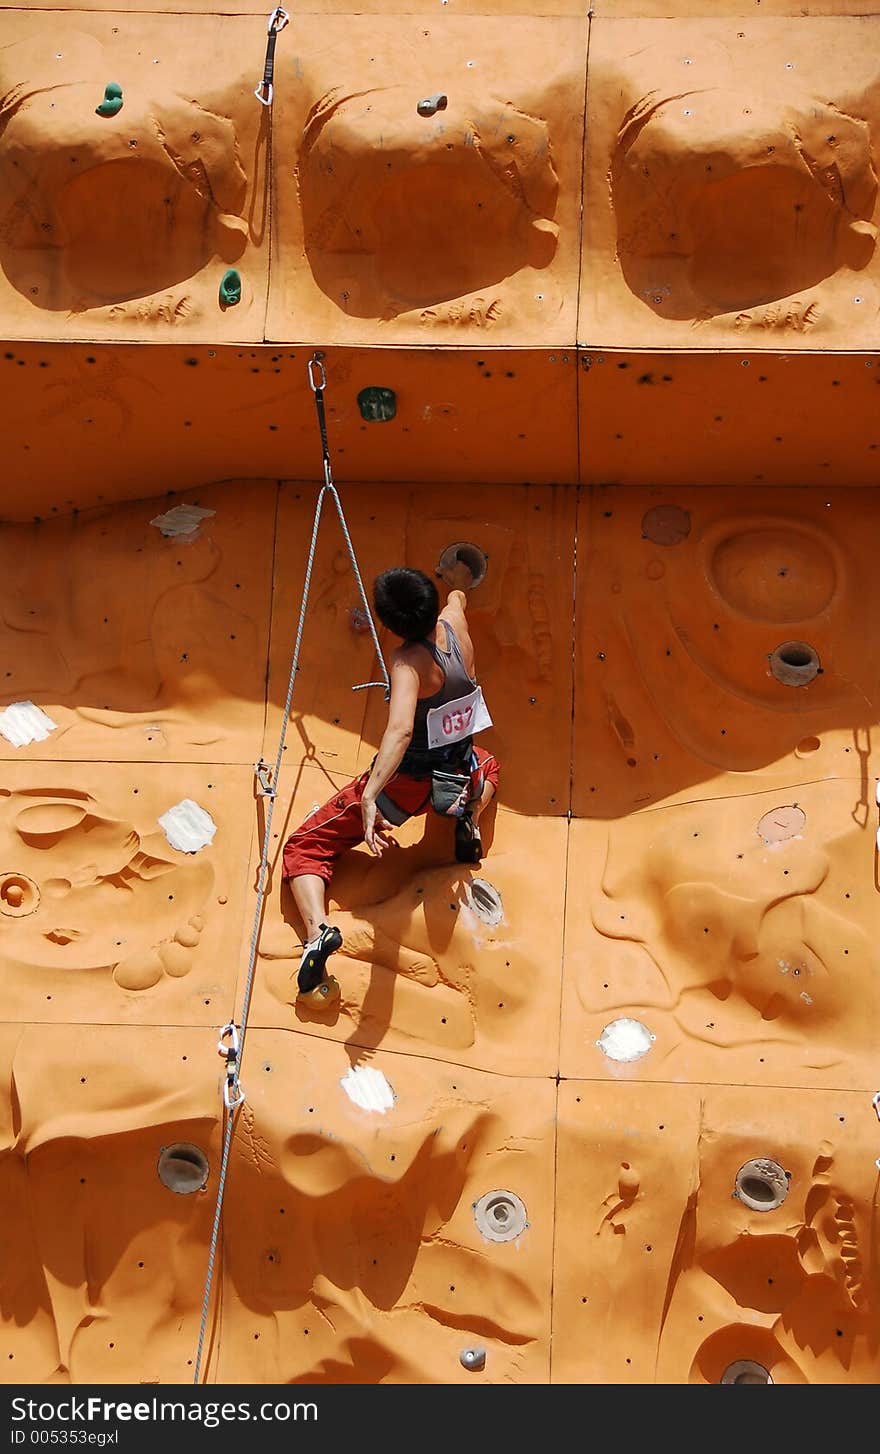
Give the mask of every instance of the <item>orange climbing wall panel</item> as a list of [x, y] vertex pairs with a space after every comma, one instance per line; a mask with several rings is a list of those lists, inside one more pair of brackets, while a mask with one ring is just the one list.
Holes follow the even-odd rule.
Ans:
[[[91, 345], [14, 344], [1, 350], [0, 371], [10, 410], [9, 464], [0, 501], [0, 518], [25, 521], [99, 504], [195, 489], [197, 499], [210, 481], [254, 478], [316, 480], [322, 476], [320, 442], [306, 366], [313, 350], [266, 346], [215, 348], [198, 345], [142, 349], [133, 343], [108, 350]], [[338, 477], [361, 482], [437, 480], [566, 483], [578, 474], [578, 420], [575, 351], [489, 350], [465, 354], [408, 350], [328, 349], [327, 413]], [[356, 403], [359, 391], [376, 384], [395, 391], [398, 412], [393, 420], [366, 424]]]
[[[262, 337], [268, 278], [266, 129], [238, 61], [230, 74], [229, 57], [241, 57], [252, 26], [245, 18], [128, 14], [34, 14], [25, 10], [5, 13], [0, 75], [4, 130], [0, 174], [3, 220], [0, 238], [0, 301], [7, 337], [164, 340], [182, 331], [189, 338], [236, 339]], [[217, 292], [225, 269], [238, 263], [247, 250], [241, 297], [237, 307], [220, 309]], [[110, 80], [122, 86], [123, 107], [112, 117], [95, 114]]]
[[[876, 1243], [877, 805], [874, 524], [878, 506], [877, 4], [739, 0], [505, 0], [309, 2], [279, 36], [272, 112], [254, 100], [267, 38], [265, 0], [155, 0], [146, 12], [59, 1], [51, 11], [0, 4], [0, 348], [5, 454], [0, 499], [0, 976], [6, 1009], [0, 1029], [0, 1371], [5, 1382], [187, 1382], [193, 1374], [222, 1146], [220, 1026], [250, 1010], [203, 1377], [233, 1383], [718, 1383], [876, 1383]], [[253, 762], [276, 754], [322, 461], [306, 364], [325, 352], [329, 446], [364, 579], [401, 560], [431, 572], [450, 543], [475, 542], [489, 559], [468, 610], [502, 775], [478, 867], [454, 863], [448, 823], [414, 819], [379, 862], [358, 847], [335, 876], [329, 912], [343, 932], [339, 1004], [326, 1011], [295, 1000], [300, 926], [279, 866], [285, 838], [307, 813], [371, 764], [385, 721], [376, 660], [333, 502], [326, 502], [270, 838], [265, 906], [253, 938], [266, 800], [254, 791]], [[369, 422], [357, 398], [370, 385], [394, 391], [394, 418]], [[111, 79], [124, 89], [117, 115], [94, 113]], [[240, 271], [242, 302], [221, 304], [220, 278]]]
[[[489, 333], [497, 343], [529, 345], [572, 336], [579, 261], [576, 248], [587, 27], [586, 19], [550, 17], [361, 16], [299, 18], [292, 41], [298, 85], [279, 88], [276, 121], [275, 165], [274, 245], [291, 258], [272, 285], [267, 328], [270, 339], [297, 336], [302, 316], [341, 343], [480, 344]], [[442, 92], [445, 104], [431, 116], [419, 114], [419, 102]]]
[[584, 483], [679, 487], [683, 485], [845, 487], [880, 484], [880, 431], [877, 424], [877, 389], [880, 384], [880, 359], [876, 352], [771, 354], [742, 351], [695, 353], [646, 353], [586, 350], [579, 355], [580, 477]]
[[[464, 1382], [472, 1377], [457, 1360], [462, 1341], [491, 1340], [495, 1376], [514, 1382], [546, 1382], [549, 1373], [552, 1218], [516, 1241], [487, 1244], [476, 1227], [471, 1205], [496, 1187], [515, 1183], [526, 1206], [540, 1204], [552, 1182], [555, 1135], [554, 1080], [523, 1081], [406, 1055], [375, 1057], [398, 1099], [382, 1120], [350, 1102], [338, 1083], [352, 1062], [345, 1046], [276, 1031], [253, 1030], [248, 1042], [251, 1085], [232, 1154], [226, 1210], [223, 1334], [210, 1350], [216, 1378], [230, 1382]], [[4, 1077], [16, 1091], [17, 1117], [5, 1126], [1, 1169], [7, 1231], [3, 1246], [4, 1300], [11, 1313], [4, 1335], [4, 1374], [16, 1381], [188, 1383], [195, 1349], [188, 1325], [200, 1316], [205, 1251], [213, 1210], [210, 1195], [178, 1196], [160, 1184], [155, 1167], [163, 1147], [183, 1141], [206, 1149], [215, 1172], [221, 1139], [215, 1035], [210, 1029], [104, 1027], [81, 1032], [79, 1065], [71, 1059], [68, 1030], [37, 1025], [3, 1030]], [[56, 1107], [44, 1104], [47, 1078], [57, 1087]]]
[[[870, 1269], [876, 1135], [864, 1113], [864, 1098], [841, 1091], [829, 1096], [802, 1091], [769, 1098], [743, 1086], [704, 1087], [669, 1083], [656, 1086], [567, 1082], [560, 1087], [554, 1342], [554, 1377], [567, 1383], [719, 1383], [729, 1366], [747, 1361], [770, 1370], [777, 1383], [874, 1383], [876, 1362], [869, 1308], [877, 1289]], [[790, 1188], [778, 1210], [754, 1211], [732, 1194], [737, 1169], [751, 1158], [757, 1141], [791, 1173]]]
[[266, 480], [201, 490], [187, 502], [204, 512], [186, 534], [163, 534], [162, 519], [180, 503], [175, 499], [141, 501], [115, 511], [106, 506], [84, 514], [65, 513], [36, 524], [8, 526], [0, 538], [0, 567], [9, 592], [3, 623], [4, 688], [18, 699], [38, 699], [59, 729], [49, 740], [17, 749], [0, 737], [0, 756], [79, 760], [251, 762], [264, 719], [265, 661], [268, 645], [276, 489]]
[[[433, 568], [445, 545], [465, 537], [485, 546], [490, 567], [468, 605], [503, 775], [479, 868], [450, 864], [449, 825], [414, 820], [379, 863], [357, 849], [335, 879], [330, 907], [344, 934], [340, 1006], [324, 1015], [295, 1001], [298, 925], [278, 864], [284, 837], [311, 808], [369, 762], [383, 724], [381, 693], [349, 690], [376, 675], [370, 639], [351, 618], [357, 592], [332, 504], [322, 527], [277, 804], [243, 1071], [248, 1100], [236, 1130], [224, 1218], [222, 1318], [208, 1336], [209, 1377], [234, 1382], [716, 1382], [742, 1359], [769, 1369], [775, 1382], [874, 1382], [870, 1245], [877, 1142], [872, 1024], [876, 1021], [873, 682], [857, 630], [872, 593], [868, 528], [873, 492], [677, 490], [449, 487], [386, 486], [343, 491], [365, 578], [393, 555]], [[184, 1382], [192, 1369], [220, 1148], [219, 1024], [240, 1012], [248, 972], [263, 803], [255, 801], [249, 757], [275, 754], [315, 491], [242, 481], [201, 490], [203, 516], [176, 538], [150, 523], [194, 498], [119, 504], [33, 526], [3, 526], [11, 563], [40, 547], [25, 614], [6, 621], [4, 703], [32, 699], [59, 727], [33, 746], [5, 745], [0, 908], [8, 1100], [0, 1172], [15, 1264], [5, 1272], [7, 1379]], [[116, 635], [89, 605], [94, 578], [77, 559], [94, 560], [141, 613], [141, 656], [121, 664]], [[91, 672], [73, 668], [66, 697], [47, 695], [31, 641], [63, 648], [68, 616], [91, 645]], [[740, 1168], [754, 1158], [778, 1163], [789, 1188], [779, 1208], [757, 1212], [731, 1194]], [[824, 672], [797, 689], [770, 677], [767, 653], [788, 638], [816, 646]], [[177, 1142], [207, 1157], [205, 1191], [181, 1196], [159, 1180], [158, 1158]], [[159, 818], [186, 799], [211, 815], [213, 841], [189, 854], [169, 842]], [[500, 1193], [526, 1224], [510, 1241], [493, 1241], [475, 1217], [481, 1198]], [[210, 590], [220, 630], [213, 671], [176, 632], [196, 625]], [[341, 1083], [353, 1069], [383, 1073], [389, 1109], [359, 1106]], [[177, 666], [151, 716], [135, 693], [155, 692], [146, 664], [173, 656]], [[243, 671], [229, 637], [246, 629], [261, 670]], [[119, 694], [98, 711], [88, 685], [102, 670]], [[244, 709], [255, 714], [254, 753], [230, 726]], [[477, 1343], [488, 1352], [483, 1371], [465, 1370], [458, 1355]], [[481, 880], [500, 895], [500, 919], [487, 923]], [[63, 622], [51, 611], [61, 568], [69, 602]]]
[[878, 346], [877, 180], [872, 159], [872, 137], [878, 128], [876, 66], [879, 16], [811, 17], [798, 21], [762, 15], [737, 23], [728, 18], [600, 20], [591, 35], [584, 219], [584, 263], [579, 338], [593, 343], [644, 348], [776, 347], [783, 337], [788, 350]]

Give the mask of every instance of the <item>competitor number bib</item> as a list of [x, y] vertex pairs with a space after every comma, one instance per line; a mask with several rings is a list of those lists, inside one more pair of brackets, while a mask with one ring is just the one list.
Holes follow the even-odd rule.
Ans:
[[428, 748], [432, 749], [454, 744], [493, 725], [492, 721], [483, 698], [482, 690], [479, 686], [469, 694], [429, 710], [426, 721]]

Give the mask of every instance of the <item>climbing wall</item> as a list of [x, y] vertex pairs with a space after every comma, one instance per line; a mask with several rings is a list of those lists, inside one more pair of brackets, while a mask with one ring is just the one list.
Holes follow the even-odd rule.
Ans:
[[[256, 101], [267, 37], [265, 0], [155, 0], [148, 12], [56, 2], [54, 11], [0, 6], [0, 354], [6, 454], [0, 492], [0, 986], [0, 1210], [0, 1368], [7, 1383], [189, 1382], [194, 1375], [225, 1122], [217, 1038], [253, 989], [201, 1378], [229, 1383], [876, 1383], [878, 911], [874, 519], [879, 505], [877, 179], [879, 4], [686, 0], [410, 1], [394, 6], [313, 0], [277, 36], [273, 106]], [[446, 547], [468, 541], [487, 557], [468, 609], [502, 777], [476, 868], [454, 863], [448, 823], [411, 821], [380, 861], [356, 849], [333, 880], [341, 1001], [327, 1011], [295, 999], [301, 928], [279, 865], [286, 835], [372, 760], [386, 720], [375, 655], [335, 511], [325, 508], [272, 827], [266, 900], [253, 938], [265, 810], [253, 764], [277, 751], [322, 464], [308, 360], [325, 352], [329, 448], [364, 580], [400, 561], [434, 572]]]

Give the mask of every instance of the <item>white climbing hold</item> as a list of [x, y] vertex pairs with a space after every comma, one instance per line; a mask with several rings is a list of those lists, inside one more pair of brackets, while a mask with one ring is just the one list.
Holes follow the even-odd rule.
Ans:
[[157, 527], [164, 536], [178, 538], [182, 536], [195, 536], [203, 519], [214, 515], [216, 511], [193, 505], [181, 504], [152, 519], [149, 524]]
[[637, 1060], [647, 1053], [656, 1037], [644, 1024], [631, 1018], [623, 1017], [608, 1023], [596, 1043], [606, 1056], [616, 1061], [627, 1062]]
[[395, 1095], [383, 1072], [370, 1067], [351, 1067], [339, 1082], [351, 1100], [364, 1110], [384, 1113], [394, 1105]]
[[57, 724], [31, 701], [11, 703], [6, 709], [0, 712], [0, 734], [15, 747], [27, 746], [33, 742], [46, 740], [52, 731], [57, 730]]
[[211, 843], [218, 828], [210, 814], [192, 800], [185, 799], [165, 812], [158, 820], [171, 846], [181, 852], [194, 853]]

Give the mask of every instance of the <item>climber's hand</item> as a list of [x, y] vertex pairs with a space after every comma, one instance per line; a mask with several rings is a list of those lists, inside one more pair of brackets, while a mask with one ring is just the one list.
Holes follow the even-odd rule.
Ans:
[[392, 826], [378, 810], [375, 799], [365, 796], [361, 799], [361, 808], [364, 832], [364, 839], [369, 850], [377, 857], [381, 856], [385, 848], [395, 843], [391, 830]]

